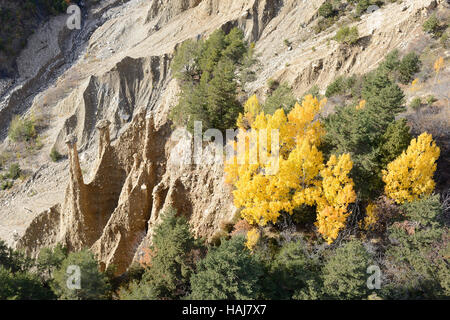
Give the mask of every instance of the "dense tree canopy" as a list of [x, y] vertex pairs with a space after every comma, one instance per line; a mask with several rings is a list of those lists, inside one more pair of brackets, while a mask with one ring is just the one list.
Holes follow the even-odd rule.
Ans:
[[[109, 298], [108, 297], [110, 285], [107, 276], [103, 273], [99, 271], [99, 265], [93, 254], [87, 250], [83, 250], [78, 252], [72, 252], [61, 262], [61, 267], [54, 272], [54, 276], [53, 289], [60, 299], [67, 300], [96, 300]], [[76, 276], [75, 269], [69, 269], [69, 266], [75, 266], [79, 268], [80, 282], [80, 289], [73, 289], [66, 284], [71, 282], [70, 276]], [[68, 273], [68, 270], [73, 270], [72, 274]], [[73, 284], [76, 285], [75, 278]]]
[[150, 247], [151, 257], [140, 284], [136, 283], [131, 284], [129, 290], [124, 290], [121, 295], [123, 299], [154, 299], [158, 298], [163, 299], [173, 299], [186, 296], [190, 291], [190, 287], [189, 280], [195, 266], [196, 253], [199, 254], [200, 248], [190, 231], [190, 227], [186, 219], [182, 216], [178, 216], [176, 210], [169, 208], [162, 216], [162, 221], [155, 229], [152, 246]]
[[408, 128], [405, 121], [394, 122], [396, 115], [405, 110], [403, 105], [404, 95], [400, 88], [391, 78], [387, 68], [383, 66], [365, 76], [361, 88], [361, 97], [364, 101], [364, 108], [357, 108], [353, 105], [339, 107], [335, 113], [323, 120], [326, 133], [324, 139], [324, 150], [331, 154], [350, 153], [354, 164], [351, 176], [354, 181], [359, 194], [362, 199], [375, 198], [382, 192], [383, 183], [381, 177], [381, 171], [386, 164], [387, 159], [395, 158], [404, 150], [410, 137]]
[[327, 297], [334, 299], [361, 299], [367, 296], [369, 291], [366, 284], [367, 276], [366, 270], [370, 263], [370, 257], [363, 245], [360, 241], [355, 240], [347, 243], [343, 246], [337, 249], [333, 255], [327, 260], [324, 266], [323, 275], [324, 292]]
[[181, 87], [180, 102], [171, 110], [171, 118], [177, 126], [187, 126], [188, 130], [192, 131], [194, 127], [194, 121], [202, 121], [203, 128], [214, 128], [224, 130], [234, 128], [236, 119], [242, 107], [237, 100], [237, 95], [239, 90], [238, 73], [240, 66], [253, 60], [249, 56], [252, 51], [250, 47], [243, 39], [243, 33], [239, 28], [234, 28], [227, 34], [220, 29], [211, 34], [207, 40], [189, 40], [183, 43], [177, 50], [172, 63], [172, 70], [176, 78], [180, 80]]
[[191, 299], [211, 300], [212, 299], [235, 299], [239, 300], [258, 299], [261, 289], [261, 278], [263, 274], [263, 267], [256, 257], [251, 255], [249, 250], [245, 247], [245, 238], [237, 236], [228, 241], [223, 241], [219, 247], [210, 251], [205, 258], [199, 263], [197, 272], [192, 276], [191, 281], [192, 292], [190, 296]]

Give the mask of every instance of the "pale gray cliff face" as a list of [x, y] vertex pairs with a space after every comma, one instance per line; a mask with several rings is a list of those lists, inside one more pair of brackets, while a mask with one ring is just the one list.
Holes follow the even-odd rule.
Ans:
[[[350, 49], [330, 40], [336, 32], [336, 26], [314, 36], [311, 30], [317, 19], [317, 10], [324, 1], [227, 0], [145, 1], [132, 0], [122, 5], [120, 1], [107, 1], [84, 18], [84, 29], [75, 36], [64, 27], [64, 17], [57, 17], [39, 30], [19, 59], [19, 70], [24, 81], [19, 87], [8, 90], [0, 104], [0, 127], [3, 131], [2, 140], [12, 114], [17, 111], [41, 115], [47, 125], [41, 134], [44, 146], [39, 152], [21, 160], [21, 166], [33, 173], [27, 180], [7, 193], [0, 193], [0, 237], [34, 255], [43, 247], [62, 242], [73, 249], [91, 247], [100, 259], [104, 268], [114, 263], [120, 273], [139, 257], [142, 249], [151, 242], [151, 235], [162, 211], [171, 206], [188, 217], [196, 235], [211, 238], [223, 222], [231, 220], [235, 214], [230, 187], [224, 183], [223, 164], [186, 165], [177, 161], [191, 151], [191, 140], [176, 138], [167, 117], [171, 107], [177, 102], [178, 84], [170, 75], [170, 60], [175, 46], [187, 39], [206, 36], [218, 28], [241, 27], [249, 41], [255, 42], [260, 59], [256, 80], [245, 87], [248, 92], [264, 95], [268, 78], [289, 82], [299, 96], [316, 83], [322, 91], [336, 76], [367, 72], [373, 68], [394, 48], [407, 49], [415, 44], [433, 0], [407, 0], [400, 4], [390, 4], [379, 11], [383, 14], [364, 15], [357, 25], [362, 39], [361, 44]], [[69, 158], [58, 163], [50, 162], [48, 155], [53, 147]], [[38, 51], [40, 40], [50, 45], [43, 52]], [[21, 237], [17, 244], [11, 236], [15, 229]], [[282, 42], [288, 38], [293, 44], [289, 50]], [[0, 151], [12, 143], [6, 139], [0, 147]], [[69, 137], [76, 137], [77, 143], [70, 143]]]

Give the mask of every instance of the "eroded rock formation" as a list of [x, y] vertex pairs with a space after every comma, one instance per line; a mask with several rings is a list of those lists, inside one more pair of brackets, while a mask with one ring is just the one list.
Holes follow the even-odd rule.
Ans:
[[[98, 158], [96, 162], [94, 177], [91, 182], [85, 183], [79, 161], [76, 137], [70, 134], [66, 140], [68, 148], [70, 179], [63, 204], [39, 215], [26, 231], [18, 246], [26, 249], [31, 255], [35, 255], [41, 247], [62, 243], [71, 251], [89, 247], [98, 256], [103, 269], [114, 265], [118, 274], [125, 272], [127, 268], [151, 242], [152, 231], [159, 221], [160, 213], [170, 206], [190, 219], [194, 233], [198, 236], [211, 237], [214, 233], [222, 220], [231, 219], [235, 211], [228, 190], [223, 181], [221, 163], [213, 162], [197, 165], [190, 164], [178, 160], [185, 153], [191, 153], [191, 142], [189, 138], [174, 142], [170, 137], [168, 124], [156, 128], [153, 116], [146, 117], [146, 111], [137, 114], [128, 128], [115, 143], [111, 145], [109, 134], [109, 120], [100, 120], [96, 126], [99, 132]], [[36, 236], [43, 224], [39, 221], [46, 221], [45, 235], [41, 233], [41, 237], [52, 236], [44, 243], [35, 242]], [[163, 158], [167, 151], [169, 159]]]

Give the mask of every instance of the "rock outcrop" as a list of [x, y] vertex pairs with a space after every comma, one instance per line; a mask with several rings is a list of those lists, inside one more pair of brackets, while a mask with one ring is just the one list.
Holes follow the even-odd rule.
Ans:
[[[43, 245], [50, 245], [60, 242], [72, 250], [79, 250], [90, 246], [97, 255], [103, 268], [114, 265], [118, 274], [125, 272], [128, 266], [139, 257], [140, 251], [150, 244], [153, 228], [160, 221], [159, 214], [170, 206], [189, 218], [196, 236], [212, 237], [222, 220], [232, 219], [234, 211], [228, 188], [224, 183], [220, 162], [195, 165], [178, 161], [183, 157], [183, 153], [191, 153], [191, 139], [180, 140], [175, 146], [167, 134], [167, 124], [157, 129], [152, 116], [147, 118], [144, 111], [136, 115], [131, 124], [112, 146], [109, 139], [109, 121], [101, 120], [97, 125], [100, 134], [97, 164], [93, 181], [84, 183], [78, 155], [76, 137], [70, 135], [66, 142], [69, 150], [70, 178], [66, 193], [65, 201], [61, 206], [39, 215], [26, 231], [19, 244], [32, 255], [37, 254], [42, 244], [31, 240], [38, 235], [42, 224], [38, 221], [45, 220], [48, 225], [45, 230], [47, 235], [52, 235]], [[169, 157], [167, 164], [163, 161], [166, 147], [168, 147]]]

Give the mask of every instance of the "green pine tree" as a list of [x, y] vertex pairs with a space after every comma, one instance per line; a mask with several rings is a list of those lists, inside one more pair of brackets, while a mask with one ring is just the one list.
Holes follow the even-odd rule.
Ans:
[[210, 250], [204, 260], [199, 263], [197, 272], [191, 277], [191, 285], [192, 291], [190, 299], [211, 300], [218, 299], [223, 300], [238, 299], [257, 299], [261, 294], [261, 278], [263, 274], [263, 267], [256, 257], [251, 255], [245, 244], [245, 238], [240, 236], [236, 236], [227, 241], [222, 241], [220, 246]]
[[[73, 252], [68, 255], [66, 259], [61, 263], [61, 267], [54, 272], [54, 282], [52, 282], [52, 289], [59, 298], [63, 300], [100, 300], [108, 298], [110, 287], [106, 274], [99, 271], [99, 266], [97, 261], [94, 256], [90, 251], [86, 249], [78, 252]], [[71, 289], [67, 284], [70, 276], [72, 276], [66, 272], [69, 270], [69, 266], [76, 266], [80, 268], [80, 289]]]

